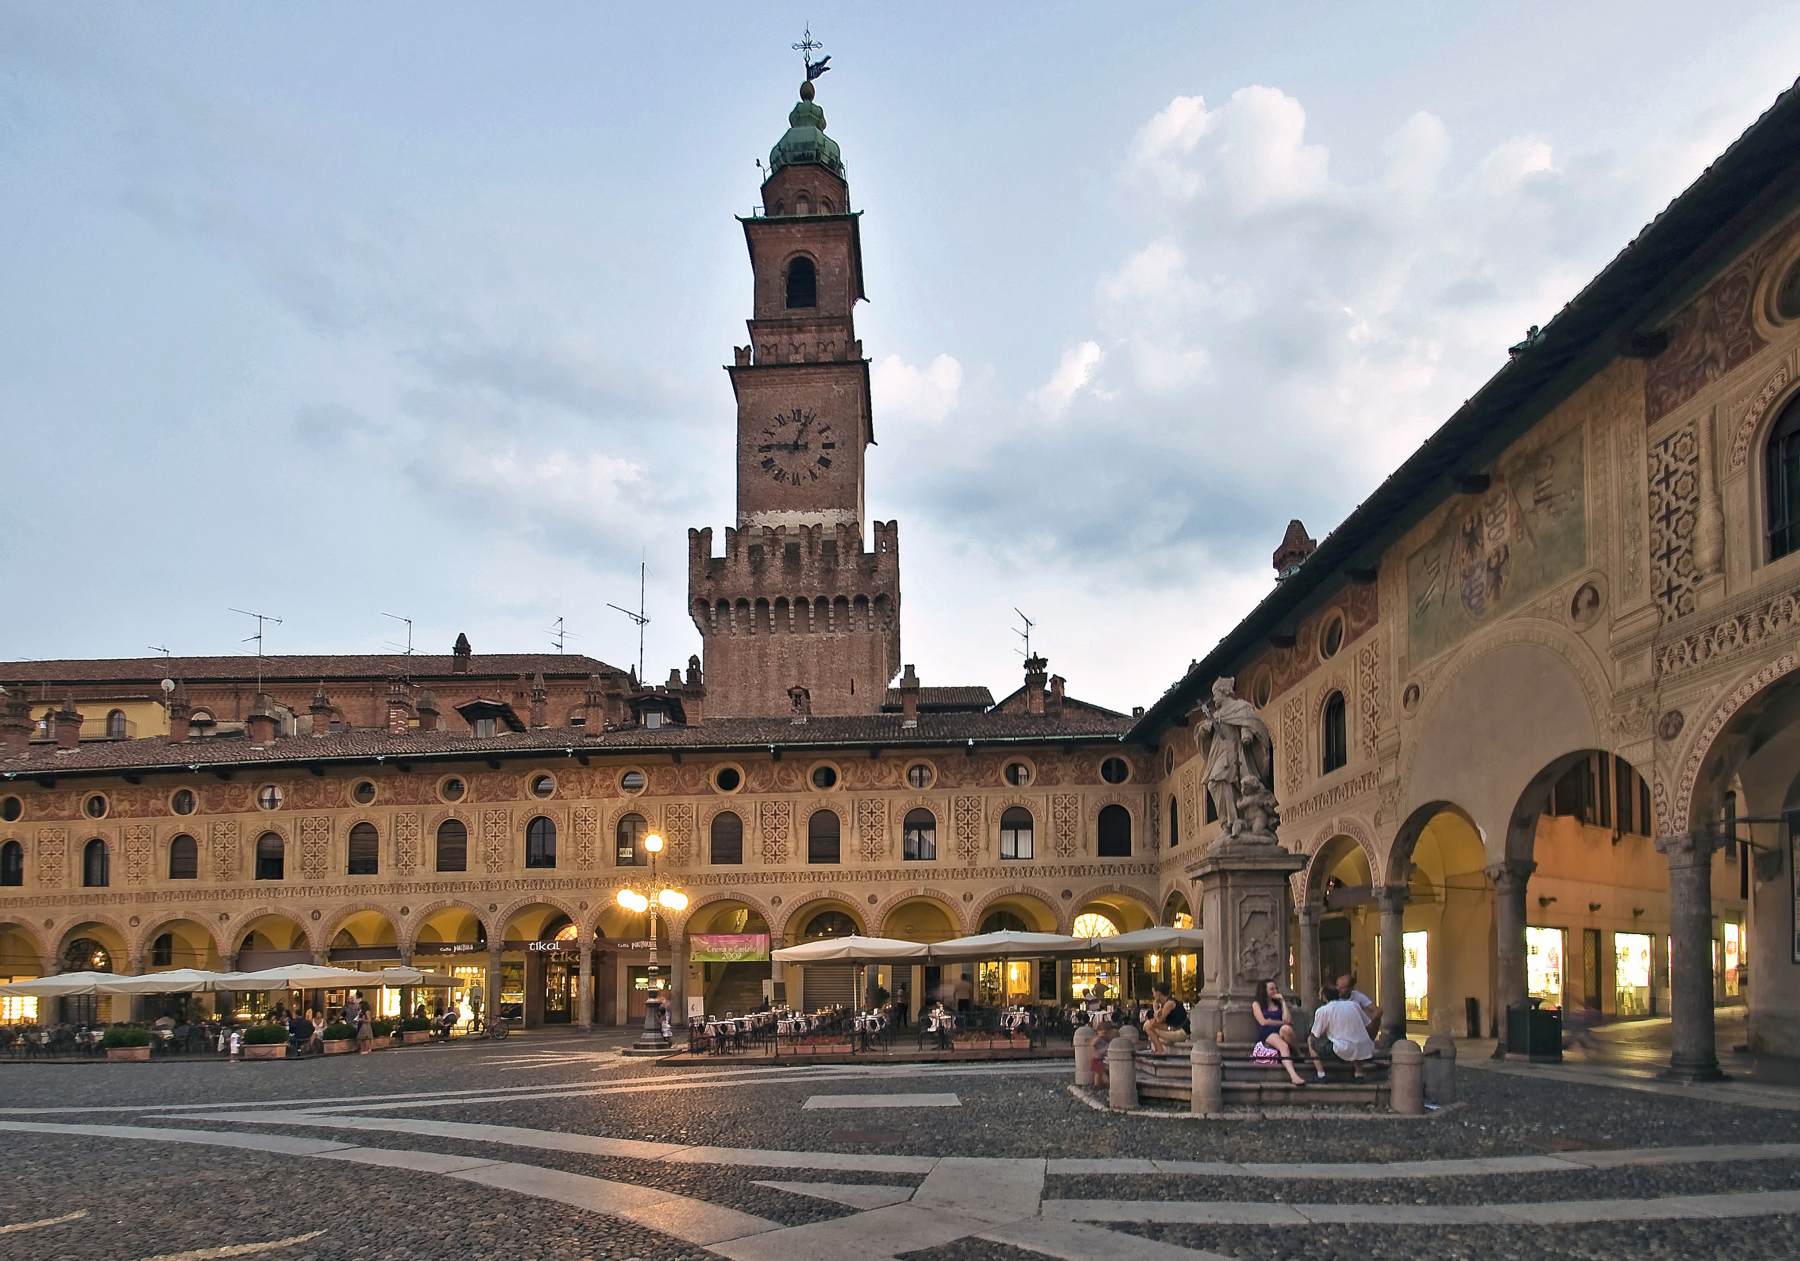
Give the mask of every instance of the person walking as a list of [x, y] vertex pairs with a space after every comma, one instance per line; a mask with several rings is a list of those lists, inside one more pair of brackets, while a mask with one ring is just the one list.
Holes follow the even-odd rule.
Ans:
[[356, 1026], [356, 1040], [359, 1054], [366, 1054], [372, 1052], [374, 1036], [372, 1026], [373, 1022], [366, 1005], [359, 1008]]

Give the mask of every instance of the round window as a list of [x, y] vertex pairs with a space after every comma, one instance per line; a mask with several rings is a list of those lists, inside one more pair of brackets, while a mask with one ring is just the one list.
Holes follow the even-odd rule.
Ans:
[[22, 817], [23, 811], [22, 799], [15, 795], [10, 795], [0, 800], [0, 819], [9, 822], [17, 821]]
[[88, 817], [97, 819], [105, 817], [108, 811], [108, 805], [107, 798], [102, 794], [95, 793], [85, 799], [83, 808], [85, 813]]
[[927, 789], [935, 782], [935, 772], [929, 764], [921, 762], [910, 764], [906, 771], [906, 779], [909, 786], [915, 789]]
[[1321, 635], [1319, 652], [1322, 659], [1329, 659], [1335, 656], [1342, 646], [1344, 638], [1344, 623], [1341, 615], [1334, 614], [1327, 622]]
[[446, 802], [458, 802], [466, 795], [466, 785], [464, 779], [454, 776], [443, 779], [439, 786], [439, 794], [441, 799]]
[[1777, 316], [1783, 320], [1791, 320], [1800, 319], [1800, 259], [1787, 269], [1777, 287], [1774, 296], [1774, 306]]
[[1015, 761], [1007, 764], [1004, 771], [1004, 779], [1007, 784], [1017, 787], [1028, 786], [1032, 780], [1032, 769], [1028, 764], [1021, 761]]
[[548, 799], [554, 795], [556, 788], [556, 781], [552, 775], [545, 773], [540, 773], [532, 777], [529, 784], [529, 790], [532, 796], [539, 799]]
[[279, 786], [269, 783], [259, 788], [256, 795], [256, 800], [258, 807], [266, 811], [272, 811], [281, 807], [286, 796]]
[[173, 793], [170, 800], [171, 811], [179, 815], [190, 815], [194, 813], [197, 805], [195, 793], [190, 788], [180, 788]]
[[646, 775], [640, 770], [633, 769], [625, 771], [620, 777], [619, 783], [622, 790], [629, 793], [637, 793], [643, 791], [647, 782]]
[[714, 784], [717, 790], [724, 793], [735, 792], [742, 784], [742, 774], [736, 767], [730, 766], [718, 768], [714, 777]]
[[1123, 758], [1116, 757], [1109, 757], [1104, 760], [1099, 768], [1102, 779], [1107, 783], [1116, 785], [1126, 782], [1129, 777], [1129, 767]]
[[813, 768], [810, 778], [813, 787], [820, 790], [828, 790], [834, 787], [838, 781], [838, 773], [835, 767], [827, 764], [822, 764]]
[[356, 782], [351, 788], [351, 798], [358, 804], [366, 805], [375, 802], [377, 791], [375, 783], [371, 780], [364, 779]]
[[1165, 776], [1172, 774], [1175, 763], [1175, 751], [1172, 745], [1165, 749], [1164, 764], [1164, 772]]
[[1269, 672], [1265, 670], [1258, 675], [1253, 685], [1252, 692], [1253, 703], [1259, 708], [1267, 707], [1272, 694], [1272, 678]]

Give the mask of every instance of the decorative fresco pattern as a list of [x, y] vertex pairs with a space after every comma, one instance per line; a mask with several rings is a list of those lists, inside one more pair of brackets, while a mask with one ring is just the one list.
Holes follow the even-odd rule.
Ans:
[[1649, 498], [1651, 526], [1652, 595], [1664, 623], [1693, 611], [1698, 575], [1693, 553], [1693, 534], [1699, 506], [1698, 441], [1696, 426], [1688, 423], [1650, 446]]

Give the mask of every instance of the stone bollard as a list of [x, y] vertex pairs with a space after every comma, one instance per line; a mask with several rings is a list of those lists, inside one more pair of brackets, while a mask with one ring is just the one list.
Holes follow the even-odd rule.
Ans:
[[1075, 1059], [1075, 1085], [1080, 1086], [1091, 1086], [1093, 1081], [1092, 1062], [1092, 1045], [1095, 1040], [1095, 1032], [1091, 1026], [1084, 1025], [1077, 1028], [1073, 1036], [1073, 1043]]
[[1128, 1040], [1121, 1035], [1113, 1040], [1107, 1051], [1107, 1064], [1109, 1083], [1109, 1106], [1116, 1110], [1133, 1110], [1138, 1104], [1136, 1077], [1136, 1048], [1134, 1040]]
[[1138, 1026], [1128, 1023], [1119, 1028], [1118, 1039], [1128, 1041], [1135, 1046], [1140, 1040], [1141, 1035]]
[[1223, 1083], [1222, 1056], [1217, 1046], [1207, 1042], [1195, 1042], [1190, 1052], [1191, 1086], [1191, 1111], [1197, 1115], [1211, 1115], [1223, 1110]]
[[1417, 1045], [1408, 1039], [1403, 1038], [1395, 1042], [1390, 1052], [1389, 1078], [1390, 1082], [1390, 1106], [1392, 1111], [1406, 1115], [1417, 1115], [1423, 1113], [1423, 1069], [1422, 1054]]
[[1423, 1070], [1423, 1095], [1440, 1107], [1456, 1102], [1455, 1070], [1457, 1055], [1454, 1039], [1447, 1033], [1432, 1034], [1425, 1043]]

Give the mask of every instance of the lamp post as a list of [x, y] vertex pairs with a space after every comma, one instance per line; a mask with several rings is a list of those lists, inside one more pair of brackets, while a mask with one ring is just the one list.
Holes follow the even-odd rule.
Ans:
[[646, 914], [651, 951], [644, 1023], [639, 1039], [625, 1054], [649, 1055], [666, 1053], [670, 1046], [670, 1039], [663, 1034], [663, 1002], [656, 987], [657, 969], [657, 907], [679, 912], [687, 907], [689, 899], [686, 894], [677, 889], [660, 885], [656, 872], [657, 857], [664, 848], [664, 839], [654, 832], [643, 837], [643, 847], [651, 856], [651, 894], [641, 893], [629, 887], [620, 890], [616, 900], [621, 907], [633, 912]]

